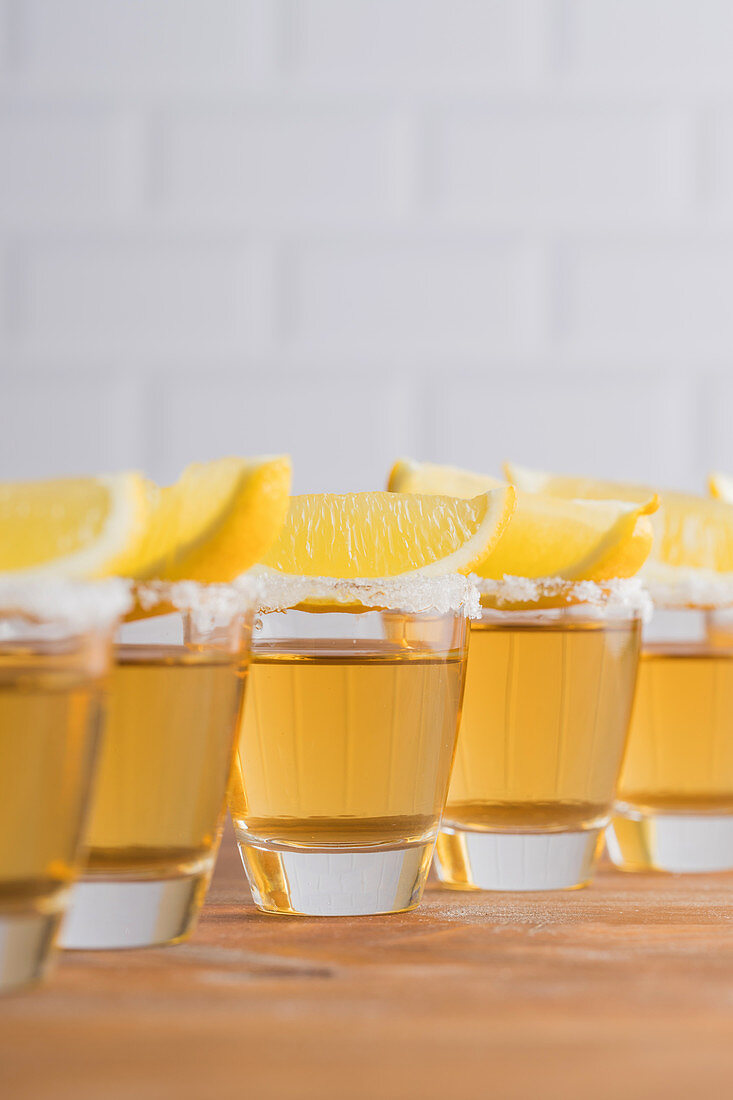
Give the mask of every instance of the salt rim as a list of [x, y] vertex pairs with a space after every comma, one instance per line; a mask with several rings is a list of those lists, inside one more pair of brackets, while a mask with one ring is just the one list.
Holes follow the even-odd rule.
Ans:
[[122, 617], [132, 607], [131, 584], [126, 579], [84, 580], [47, 576], [6, 573], [0, 575], [0, 617], [15, 615], [39, 622], [56, 622], [69, 629], [80, 630], [107, 627]]
[[711, 570], [699, 569], [689, 570], [653, 563], [652, 567], [645, 567], [639, 575], [654, 605], [660, 608], [709, 610], [733, 606], [733, 573], [721, 573]]
[[410, 614], [433, 611], [439, 614], [462, 611], [466, 618], [479, 618], [481, 611], [478, 589], [471, 579], [456, 573], [434, 576], [417, 573], [381, 578], [339, 578], [283, 574], [265, 567], [260, 567], [253, 573], [260, 587], [259, 610], [264, 613], [291, 609], [309, 600], [324, 601], [346, 605], [358, 604], [366, 608], [395, 610]]
[[[470, 579], [475, 583], [481, 596], [492, 596], [499, 610], [505, 607], [509, 610], [564, 610], [566, 604], [568, 608], [580, 608], [594, 617], [627, 617], [636, 613], [646, 622], [652, 614], [652, 602], [642, 581], [637, 577], [599, 582], [589, 581], [569, 581], [559, 577], [529, 578], [506, 575], [501, 579], [487, 579], [471, 575]], [[543, 598], [560, 599], [558, 608], [533, 608]]]
[[150, 610], [161, 604], [169, 604], [176, 610], [191, 615], [197, 629], [203, 630], [210, 629], [215, 622], [228, 619], [256, 608], [259, 602], [261, 586], [257, 577], [250, 574], [243, 574], [233, 583], [207, 583], [195, 581], [164, 581], [134, 582], [132, 592], [143, 610]]

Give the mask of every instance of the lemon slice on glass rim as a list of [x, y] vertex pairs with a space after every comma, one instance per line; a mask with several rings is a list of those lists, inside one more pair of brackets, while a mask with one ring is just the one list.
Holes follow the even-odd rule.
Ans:
[[153, 487], [139, 472], [127, 472], [107, 476], [0, 483], [0, 572], [19, 572], [81, 578], [98, 578], [117, 574], [126, 575], [140, 548], [153, 507]]
[[[733, 603], [733, 503], [727, 496], [725, 478], [721, 475], [712, 475], [711, 489], [716, 500], [673, 490], [659, 490], [660, 507], [652, 519], [654, 539], [650, 555], [640, 574], [656, 602], [661, 605], [704, 608]], [[640, 501], [653, 490], [644, 485], [558, 475], [505, 463], [505, 472], [519, 488], [529, 488], [558, 497], [586, 497]]]
[[427, 576], [475, 572], [494, 548], [505, 529], [515, 505], [515, 491], [507, 486], [464, 500], [446, 497], [376, 492], [296, 496], [291, 499], [289, 511], [279, 535], [262, 561], [264, 565], [282, 573], [339, 578], [380, 578], [417, 573]]
[[247, 570], [265, 554], [281, 529], [288, 507], [291, 470], [288, 456], [264, 457], [252, 459], [228, 458], [188, 466], [176, 483], [162, 489], [135, 471], [100, 477], [54, 479], [0, 484], [0, 571], [94, 578], [115, 575], [132, 579], [193, 580], [226, 583]]
[[515, 503], [514, 489], [506, 486], [467, 500], [382, 492], [307, 495], [292, 498], [286, 523], [261, 565], [273, 591], [278, 590], [278, 578], [286, 585], [279, 590], [300, 593], [295, 604], [311, 610], [354, 610], [390, 606], [379, 602], [382, 596], [402, 600], [424, 599], [440, 579], [439, 589], [448, 591], [451, 576], [463, 593], [474, 591], [463, 578], [477, 569], [503, 534]]
[[181, 579], [208, 582], [228, 582], [246, 571], [262, 558], [278, 535], [287, 514], [291, 476], [291, 463], [288, 456], [267, 456], [244, 458], [231, 456], [207, 462], [190, 464], [174, 484], [157, 490], [144, 539], [132, 564], [132, 575], [139, 578]]
[[[498, 579], [506, 575], [530, 578], [549, 577], [565, 580], [601, 581], [634, 576], [646, 560], [652, 546], [653, 532], [647, 517], [659, 506], [654, 492], [635, 500], [572, 500], [543, 495], [520, 487], [517, 492], [516, 505], [501, 539], [476, 570], [480, 577]], [[394, 465], [389, 478], [389, 487], [410, 487], [409, 491], [426, 493], [442, 491], [461, 496], [481, 485], [488, 487], [496, 481], [492, 477], [458, 469], [401, 459]]]

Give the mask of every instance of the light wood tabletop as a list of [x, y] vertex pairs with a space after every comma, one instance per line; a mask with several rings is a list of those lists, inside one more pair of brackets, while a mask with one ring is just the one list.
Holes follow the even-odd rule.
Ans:
[[262, 916], [253, 908], [233, 842], [228, 833], [200, 925], [190, 942], [172, 948], [62, 955], [46, 987], [0, 999], [0, 1096], [5, 1100], [169, 1100], [211, 1098], [402, 1100], [421, 1097], [563, 1098], [682, 1098], [700, 1100], [729, 1096], [733, 1090], [733, 876], [626, 876], [605, 867], [589, 889], [563, 893], [520, 895], [447, 892], [432, 884], [419, 910], [392, 917], [311, 919]]

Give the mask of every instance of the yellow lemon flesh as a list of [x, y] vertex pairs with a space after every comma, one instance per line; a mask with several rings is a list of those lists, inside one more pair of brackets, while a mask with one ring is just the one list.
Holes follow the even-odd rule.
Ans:
[[634, 576], [647, 559], [653, 543], [653, 531], [647, 515], [657, 507], [654, 499], [638, 506], [619, 502], [593, 502], [559, 501], [518, 490], [516, 509], [504, 536], [484, 566], [482, 576], [494, 578], [510, 575], [532, 578], [557, 577], [573, 581], [584, 580], [600, 581]]
[[454, 572], [466, 574], [478, 570], [501, 537], [515, 504], [515, 493], [512, 487], [503, 487], [467, 500], [382, 492], [357, 493], [340, 495], [320, 494], [293, 497], [284, 527], [264, 560], [265, 565], [284, 573], [345, 578], [373, 578], [415, 573], [438, 575]]
[[188, 466], [175, 484], [158, 490], [145, 539], [133, 565], [132, 576], [168, 579], [189, 579], [212, 582], [230, 581], [262, 559], [278, 535], [287, 514], [291, 476], [291, 465], [288, 456], [249, 458], [229, 457]]
[[711, 495], [714, 498], [722, 500], [728, 503], [733, 503], [733, 477], [719, 472], [714, 472], [709, 475], [708, 483]]
[[41, 571], [62, 576], [97, 577], [116, 575], [134, 578], [187, 579], [214, 582], [229, 581], [259, 561], [276, 538], [287, 514], [291, 472], [289, 458], [282, 456], [250, 459], [230, 458], [190, 465], [175, 484], [161, 489], [135, 472], [102, 477], [0, 484], [0, 571]]
[[27, 571], [53, 573], [60, 576], [93, 578], [127, 573], [137, 556], [153, 506], [152, 486], [137, 472], [128, 472], [115, 475], [91, 478], [72, 478], [0, 484], [0, 571]]
[[[603, 580], [633, 576], [644, 563], [652, 547], [653, 531], [647, 515], [655, 511], [658, 504], [653, 492], [640, 502], [565, 500], [519, 489], [516, 506], [504, 533], [477, 572], [482, 576], [496, 579], [509, 575], [532, 578], [557, 577], [569, 580]], [[491, 477], [453, 468], [400, 460], [391, 471], [388, 485], [410, 486], [409, 491], [425, 493], [445, 492], [460, 498], [478, 486], [496, 483]]]
[[[660, 507], [653, 520], [654, 542], [645, 574], [669, 583], [700, 571], [733, 572], [733, 505], [722, 499], [709, 499], [692, 494], [664, 490], [659, 493]], [[508, 463], [504, 465], [506, 474], [519, 489], [526, 489], [564, 498], [585, 498], [642, 501], [654, 491], [646, 486], [556, 475], [527, 469]]]

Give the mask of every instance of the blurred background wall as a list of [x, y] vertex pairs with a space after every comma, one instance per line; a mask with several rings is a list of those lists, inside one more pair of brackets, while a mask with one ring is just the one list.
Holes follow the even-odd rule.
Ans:
[[391, 460], [400, 453], [494, 471], [505, 455], [529, 464], [696, 487], [711, 464], [733, 469], [733, 5], [727, 0], [0, 0], [0, 476], [27, 476], [137, 466], [168, 480], [188, 461], [230, 452], [292, 451], [298, 491], [380, 486]]

